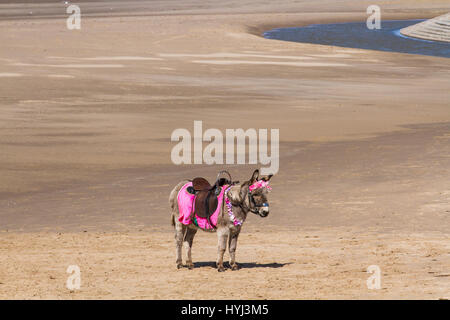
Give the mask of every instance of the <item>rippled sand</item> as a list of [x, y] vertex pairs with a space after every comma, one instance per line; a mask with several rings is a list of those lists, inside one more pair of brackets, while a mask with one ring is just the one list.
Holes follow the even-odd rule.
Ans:
[[[450, 168], [449, 59], [265, 40], [261, 33], [277, 27], [364, 20], [369, 1], [286, 1], [282, 3], [202, 1], [192, 0], [179, 2], [80, 2], [83, 15], [81, 31], [67, 31], [63, 3], [44, 5], [34, 4], [0, 5], [0, 298], [184, 298], [188, 297], [209, 298], [213, 290], [219, 298], [448, 298], [450, 283], [448, 275], [449, 256]], [[184, 127], [192, 132], [194, 120], [203, 120], [204, 128], [280, 128], [280, 172], [272, 179], [271, 214], [265, 220], [250, 215], [238, 245], [237, 259], [244, 265], [240, 271], [220, 274], [210, 267], [216, 252], [216, 235], [198, 234], [193, 251], [195, 270], [176, 270], [173, 235], [169, 221], [168, 194], [177, 181], [201, 175], [213, 180], [222, 166], [174, 166], [170, 160], [172, 130]], [[449, 11], [448, 1], [381, 1], [385, 19], [427, 18]], [[71, 292], [65, 288], [67, 266], [77, 264], [81, 267], [83, 286], [79, 292]], [[382, 271], [382, 290], [367, 290], [368, 265], [379, 265]], [[248, 179], [254, 166], [229, 166], [234, 179]], [[199, 290], [193, 283], [206, 277], [214, 286]], [[230, 287], [238, 294], [229, 297]]]

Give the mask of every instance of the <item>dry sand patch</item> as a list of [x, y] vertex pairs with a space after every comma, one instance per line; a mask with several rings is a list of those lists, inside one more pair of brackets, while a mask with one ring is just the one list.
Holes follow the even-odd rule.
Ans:
[[[372, 231], [332, 229], [318, 231], [298, 229], [271, 231], [249, 227], [241, 236], [236, 258], [241, 264], [241, 270], [218, 273], [214, 267], [216, 251], [216, 236], [212, 234], [198, 234], [193, 247], [194, 270], [183, 269], [177, 270], [175, 264], [175, 247], [172, 233], [149, 230], [136, 233], [43, 233], [1, 234], [0, 265], [0, 298], [5, 299], [97, 299], [191, 299], [194, 291], [196, 297], [220, 299], [342, 299], [346, 298], [357, 299], [391, 298], [398, 299], [416, 298], [435, 299], [449, 298], [450, 276], [448, 268], [450, 261], [448, 236], [437, 233], [419, 234], [394, 234], [380, 235]], [[81, 290], [70, 291], [66, 287], [67, 274], [66, 270], [69, 265], [79, 265], [81, 272]], [[379, 265], [382, 272], [382, 287], [378, 290], [367, 289], [366, 281], [370, 274], [366, 272], [369, 265]], [[198, 285], [207, 281], [208, 285]]]

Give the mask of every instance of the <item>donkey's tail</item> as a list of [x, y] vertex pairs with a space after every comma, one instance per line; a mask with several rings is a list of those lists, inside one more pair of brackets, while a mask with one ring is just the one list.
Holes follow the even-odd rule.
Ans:
[[171, 224], [174, 228], [175, 226], [175, 218], [173, 214], [171, 216]]

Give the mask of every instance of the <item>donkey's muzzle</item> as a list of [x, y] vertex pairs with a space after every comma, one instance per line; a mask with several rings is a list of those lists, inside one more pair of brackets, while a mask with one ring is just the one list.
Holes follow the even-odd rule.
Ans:
[[269, 207], [267, 203], [264, 204], [264, 205], [259, 208], [258, 213], [261, 217], [267, 217], [269, 214]]

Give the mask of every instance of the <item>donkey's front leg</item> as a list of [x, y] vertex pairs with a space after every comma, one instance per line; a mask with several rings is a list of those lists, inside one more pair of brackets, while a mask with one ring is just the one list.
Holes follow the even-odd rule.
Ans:
[[235, 254], [237, 246], [237, 242], [240, 231], [241, 230], [236, 230], [238, 231], [231, 231], [230, 233], [228, 247], [229, 245], [230, 264], [232, 270], [237, 270], [238, 268], [238, 266], [236, 262], [235, 261]]
[[227, 228], [220, 228], [217, 230], [218, 240], [218, 256], [216, 264], [218, 271], [221, 272], [225, 271], [225, 269], [223, 265], [223, 257], [226, 250], [227, 243], [227, 239], [229, 234], [229, 229]]

